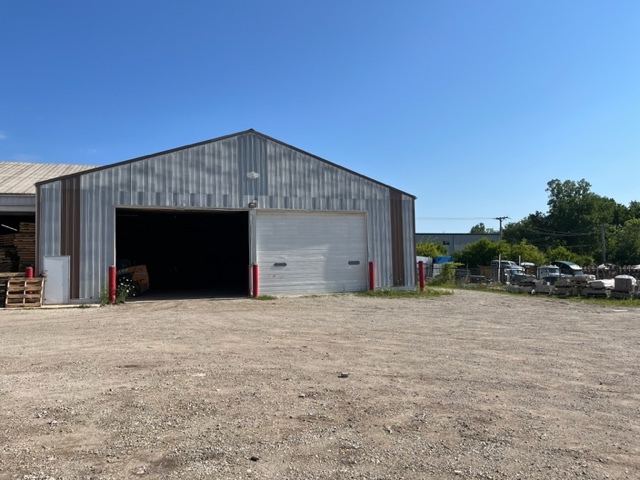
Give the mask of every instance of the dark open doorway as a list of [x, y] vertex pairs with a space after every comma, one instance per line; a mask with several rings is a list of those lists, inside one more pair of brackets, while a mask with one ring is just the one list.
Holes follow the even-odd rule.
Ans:
[[125, 261], [133, 265], [146, 265], [149, 276], [150, 288], [149, 294], [175, 295], [184, 296], [192, 293], [199, 296], [248, 295], [249, 291], [248, 279], [249, 249], [248, 211], [183, 211], [148, 209], [126, 209], [116, 210], [116, 259], [121, 266]]
[[26, 267], [35, 267], [35, 214], [15, 213], [0, 212], [0, 273], [19, 272], [23, 272]]

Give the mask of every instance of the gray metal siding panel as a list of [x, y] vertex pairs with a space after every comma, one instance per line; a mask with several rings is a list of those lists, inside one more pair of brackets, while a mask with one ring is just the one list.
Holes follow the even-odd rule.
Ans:
[[29, 194], [19, 194], [21, 195], [13, 194], [0, 194], [0, 209], [3, 209], [3, 207], [9, 207], [4, 209], [4, 211], [12, 211], [10, 207], [29, 207], [33, 211], [35, 211], [35, 195]]
[[80, 230], [81, 226], [80, 215], [80, 177], [69, 177], [61, 181], [61, 210], [62, 214], [60, 226], [61, 242], [61, 255], [70, 257], [70, 297], [75, 299], [79, 298], [80, 258]]
[[416, 286], [415, 247], [415, 219], [414, 202], [413, 198], [403, 195], [402, 202], [402, 211], [404, 231], [403, 233], [405, 245], [404, 247], [405, 255], [404, 259], [405, 263], [405, 284], [408, 288]]
[[39, 198], [38, 215], [39, 229], [37, 233], [39, 241], [39, 265], [43, 265], [43, 260], [44, 256], [57, 256], [61, 255], [61, 234], [60, 230], [61, 220], [61, 182], [53, 182], [41, 186], [39, 190]]
[[81, 298], [99, 298], [101, 289], [106, 288], [108, 267], [115, 264], [115, 201], [118, 189], [115, 180], [122, 177], [117, 169], [103, 170], [81, 177], [81, 224], [80, 237], [81, 251], [80, 282], [79, 289]]
[[374, 278], [376, 287], [393, 286], [393, 280], [391, 231], [390, 227], [391, 223], [389, 205], [388, 190], [387, 195], [384, 199], [372, 199], [366, 201], [366, 209], [368, 213], [367, 225], [369, 249], [369, 257], [374, 263]]

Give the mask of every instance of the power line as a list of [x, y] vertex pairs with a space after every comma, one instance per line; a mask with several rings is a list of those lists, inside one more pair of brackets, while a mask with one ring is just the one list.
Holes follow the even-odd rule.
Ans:
[[414, 217], [418, 220], [462, 220], [460, 221], [469, 220], [488, 220], [495, 219], [495, 217]]

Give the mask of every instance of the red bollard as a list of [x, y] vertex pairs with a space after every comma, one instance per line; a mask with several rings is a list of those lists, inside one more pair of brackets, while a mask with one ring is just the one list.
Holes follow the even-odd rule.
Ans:
[[373, 261], [369, 261], [369, 290], [373, 291], [374, 289], [375, 291], [375, 276], [374, 265]]
[[116, 297], [116, 269], [113, 265], [108, 267], [108, 285], [109, 303], [115, 303]]
[[419, 260], [418, 265], [419, 283], [420, 287], [420, 291], [423, 292], [424, 290], [424, 262]]
[[26, 267], [25, 270], [25, 278], [33, 278], [33, 267]]
[[252, 267], [252, 271], [253, 277], [252, 276], [253, 287], [253, 297], [257, 297], [259, 295], [258, 280], [258, 274], [259, 272], [257, 263], [254, 263]]

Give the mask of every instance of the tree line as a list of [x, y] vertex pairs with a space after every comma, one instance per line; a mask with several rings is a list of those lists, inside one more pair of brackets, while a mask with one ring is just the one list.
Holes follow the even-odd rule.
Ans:
[[[486, 238], [466, 245], [461, 251], [452, 253], [455, 261], [472, 267], [487, 265], [501, 254], [504, 259], [531, 262], [539, 265], [556, 260], [569, 260], [584, 266], [607, 262], [619, 265], [640, 265], [640, 202], [632, 201], [628, 206], [618, 203], [613, 199], [599, 195], [591, 191], [591, 185], [584, 178], [578, 181], [553, 179], [547, 183], [548, 209], [546, 213], [536, 211], [519, 221], [507, 223], [503, 229], [501, 241], [492, 241]], [[446, 254], [446, 248], [432, 242], [426, 242], [417, 245], [417, 254], [429, 256]], [[481, 223], [471, 228], [471, 233], [495, 233], [494, 229], [488, 229]]]

